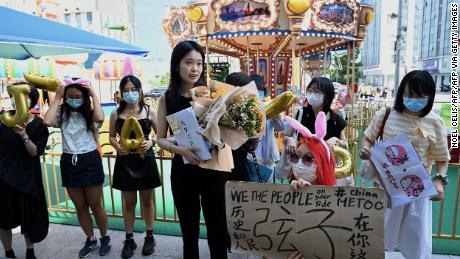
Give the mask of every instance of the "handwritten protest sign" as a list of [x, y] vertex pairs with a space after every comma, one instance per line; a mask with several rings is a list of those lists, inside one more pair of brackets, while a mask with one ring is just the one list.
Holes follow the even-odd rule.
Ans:
[[391, 207], [403, 205], [411, 202], [414, 200], [432, 196], [438, 194], [429, 176], [418, 155], [412, 145], [408, 137], [404, 134], [400, 134], [393, 138], [384, 142], [378, 144], [371, 149], [371, 159], [375, 166], [382, 182], [391, 199]]
[[[196, 118], [192, 108], [191, 107], [168, 116], [166, 118], [173, 132], [175, 140], [179, 146], [188, 147], [192, 147], [199, 148], [199, 151], [197, 151], [197, 155], [203, 160], [211, 160], [211, 155], [205, 142], [202, 136], [198, 133], [200, 129]], [[184, 163], [187, 164], [190, 163], [183, 156]]]
[[297, 192], [292, 191], [290, 185], [272, 184], [262, 184], [243, 182], [228, 182], [226, 186], [227, 210], [227, 222], [232, 244], [232, 252], [268, 256], [272, 258], [286, 258], [295, 251], [303, 252], [305, 258], [384, 258], [384, 217], [383, 190], [375, 188], [308, 186]]

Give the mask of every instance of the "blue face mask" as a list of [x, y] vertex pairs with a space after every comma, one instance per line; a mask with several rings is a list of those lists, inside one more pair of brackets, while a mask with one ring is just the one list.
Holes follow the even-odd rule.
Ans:
[[259, 89], [258, 94], [258, 96], [259, 100], [263, 100], [265, 97], [264, 91], [260, 91]]
[[76, 109], [82, 106], [83, 102], [83, 99], [81, 98], [75, 99], [67, 98], [66, 101], [67, 104], [71, 106], [71, 107]]
[[409, 98], [403, 97], [403, 103], [404, 105], [409, 111], [414, 112], [419, 112], [428, 105], [428, 98]]
[[123, 100], [130, 104], [135, 104], [139, 102], [139, 98], [140, 96], [139, 92], [135, 91], [130, 92], [124, 93], [123, 94]]

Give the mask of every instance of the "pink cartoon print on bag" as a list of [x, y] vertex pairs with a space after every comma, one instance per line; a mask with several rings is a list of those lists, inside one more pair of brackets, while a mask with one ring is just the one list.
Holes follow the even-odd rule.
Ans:
[[392, 146], [388, 146], [385, 150], [385, 154], [388, 160], [391, 164], [395, 166], [399, 166], [403, 164], [407, 161], [409, 160], [409, 158], [407, 152], [403, 146], [399, 145], [390, 145]]
[[403, 189], [410, 198], [415, 198], [419, 196], [425, 189], [423, 181], [419, 176], [410, 174], [411, 175], [407, 175], [402, 178], [401, 178], [400, 182]]

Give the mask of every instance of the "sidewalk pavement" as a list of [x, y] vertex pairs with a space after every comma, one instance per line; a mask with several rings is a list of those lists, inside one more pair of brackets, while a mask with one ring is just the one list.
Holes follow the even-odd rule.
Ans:
[[[38, 259], [44, 258], [49, 259], [67, 259], [78, 258], [78, 253], [80, 249], [84, 244], [84, 236], [82, 231], [79, 227], [55, 224], [50, 224], [49, 233], [45, 240], [35, 245], [35, 253]], [[151, 259], [149, 258], [162, 259], [180, 259], [182, 255], [182, 242], [181, 237], [166, 236], [160, 235], [155, 235], [156, 243], [156, 252], [151, 256], [146, 257], [141, 255], [144, 233], [135, 233], [134, 237], [138, 247], [135, 252], [134, 258]], [[112, 242], [112, 249], [109, 254], [103, 257], [98, 255], [98, 250], [94, 251], [88, 258], [95, 259], [111, 259], [120, 258], [125, 233], [121, 231], [111, 231], [109, 232]], [[19, 228], [13, 230], [13, 248], [18, 259], [25, 258], [25, 244]], [[210, 258], [206, 240], [200, 239], [199, 243], [200, 249], [200, 258]], [[234, 254], [230, 254], [229, 259], [261, 259], [263, 257]], [[385, 257], [389, 259], [404, 259], [400, 253], [392, 252], [387, 252]], [[431, 259], [460, 259], [460, 256], [433, 255]], [[5, 259], [3, 251], [0, 254], [1, 259]], [[96, 235], [100, 236], [96, 229]]]

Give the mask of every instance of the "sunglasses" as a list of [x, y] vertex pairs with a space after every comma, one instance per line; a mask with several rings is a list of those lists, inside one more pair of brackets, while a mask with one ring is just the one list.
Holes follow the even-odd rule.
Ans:
[[296, 154], [291, 154], [289, 157], [290, 162], [295, 164], [299, 162], [300, 159], [304, 165], [309, 165], [313, 164], [314, 160], [314, 159], [311, 155], [307, 154], [301, 157]]

